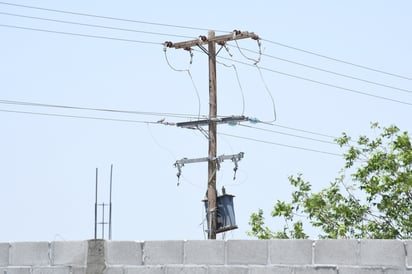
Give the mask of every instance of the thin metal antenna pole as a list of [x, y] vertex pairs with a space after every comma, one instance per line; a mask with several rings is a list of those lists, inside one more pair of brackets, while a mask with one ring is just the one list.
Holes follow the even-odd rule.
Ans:
[[111, 164], [110, 182], [110, 192], [109, 209], [109, 240], [113, 239], [112, 238], [112, 186], [113, 168], [113, 164]]
[[104, 232], [105, 220], [104, 216], [105, 218], [105, 209], [104, 211], [105, 207], [105, 203], [103, 201], [102, 206], [102, 223], [101, 221], [102, 227], [102, 239], [104, 239]]
[[97, 239], [97, 215], [98, 203], [97, 205], [98, 197], [98, 168], [96, 168], [96, 173], [95, 192], [95, 216], [94, 233], [94, 239]]

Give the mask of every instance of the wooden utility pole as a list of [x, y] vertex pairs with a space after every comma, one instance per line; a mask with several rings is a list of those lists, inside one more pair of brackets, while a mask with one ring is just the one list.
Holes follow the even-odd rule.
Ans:
[[217, 126], [215, 122], [213, 122], [217, 117], [217, 95], [216, 62], [216, 46], [214, 41], [215, 35], [215, 31], [209, 31], [208, 36], [209, 70], [209, 135], [209, 151], [208, 155], [209, 159], [208, 164], [208, 181], [207, 196], [209, 213], [207, 217], [209, 226], [208, 233], [208, 239], [216, 239], [217, 213], [217, 194], [216, 187], [217, 159], [216, 160], [217, 152]]
[[[217, 124], [233, 121], [243, 121], [247, 118], [243, 116], [236, 116], [220, 119], [217, 118], [217, 90], [216, 67], [216, 57], [218, 53], [216, 50], [216, 44], [223, 47], [227, 41], [251, 38], [256, 40], [260, 38], [254, 33], [235, 31], [231, 34], [228, 34], [219, 36], [215, 36], [215, 31], [208, 31], [208, 37], [200, 36], [198, 40], [194, 40], [176, 43], [169, 42], [165, 42], [165, 47], [180, 49], [191, 50], [192, 47], [197, 46], [201, 48], [204, 52], [208, 54], [209, 60], [209, 116], [207, 120], [208, 130], [208, 136], [209, 144], [207, 162], [208, 160], [208, 173], [207, 196], [208, 210], [207, 214], [208, 228], [208, 239], [216, 239], [217, 223], [217, 202], [216, 175], [218, 168], [217, 145]], [[201, 120], [183, 123], [180, 123], [182, 127], [199, 126], [205, 125], [205, 120]], [[176, 164], [179, 169], [178, 177], [180, 175], [180, 168], [184, 163], [197, 162], [205, 160], [202, 158], [198, 159], [177, 161]], [[243, 157], [243, 152], [240, 156], [235, 155], [229, 156], [235, 159], [239, 159]], [[207, 49], [202, 46], [207, 44]]]

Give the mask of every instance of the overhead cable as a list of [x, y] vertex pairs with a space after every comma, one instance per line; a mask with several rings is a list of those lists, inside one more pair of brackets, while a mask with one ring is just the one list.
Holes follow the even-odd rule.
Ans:
[[[412, 106], [412, 103], [399, 100], [383, 96], [372, 94], [359, 90], [344, 87], [312, 79], [292, 74], [279, 71], [265, 67], [260, 67], [260, 69], [271, 72], [290, 77], [310, 82], [325, 86], [326, 86], [342, 90], [375, 98], [401, 104]], [[242, 61], [236, 60], [233, 61], [244, 65], [255, 67], [254, 66], [254, 65]], [[217, 57], [223, 59], [227, 59], [229, 58], [221, 57]]]
[[254, 138], [241, 136], [237, 135], [229, 134], [221, 132], [218, 132], [219, 135], [221, 135], [235, 138], [247, 140], [251, 141], [256, 142], [273, 145], [279, 146], [296, 149], [302, 150], [319, 153], [335, 156], [341, 156], [341, 154], [319, 150], [308, 148], [298, 146], [294, 146], [285, 144], [268, 141], [258, 139]]
[[368, 70], [383, 74], [407, 80], [412, 80], [411, 76], [406, 76], [394, 73], [381, 70], [377, 69], [367, 66], [358, 64], [340, 59], [328, 56], [311, 51], [299, 48], [282, 43], [266, 39], [262, 39], [262, 42], [263, 41], [280, 46], [298, 51], [302, 52], [319, 57], [337, 62], [343, 63], [349, 65]]
[[67, 35], [73, 36], [77, 36], [91, 38], [120, 41], [126, 42], [141, 43], [146, 44], [163, 45], [163, 43], [156, 42], [150, 41], [139, 40], [120, 38], [104, 36], [100, 36], [94, 35], [84, 34], [69, 32], [56, 31], [52, 30], [36, 28], [18, 26], [12, 25], [0, 24], [0, 27], [4, 27], [11, 28], [27, 30], [42, 32]]
[[[293, 64], [319, 71], [324, 72], [342, 77], [367, 83], [399, 91], [408, 93], [412, 93], [412, 90], [397, 87], [365, 79], [345, 74], [325, 69], [319, 67], [313, 66], [298, 62], [279, 57], [263, 53], [262, 52], [262, 56], [268, 57], [274, 59]], [[253, 53], [257, 53], [256, 51], [244, 48], [240, 48], [244, 51], [252, 52]]]
[[48, 104], [31, 102], [23, 101], [0, 100], [0, 104], [16, 105], [27, 106], [41, 107], [54, 108], [66, 109], [81, 110], [91, 111], [106, 112], [116, 113], [129, 114], [133, 114], [151, 116], [169, 117], [182, 118], [197, 118], [198, 116], [191, 114], [168, 113], [166, 112], [147, 112], [143, 111], [125, 110], [114, 109], [98, 108], [85, 107], [75, 106], [64, 105]]
[[305, 139], [307, 140], [319, 142], [323, 143], [336, 145], [336, 143], [331, 141], [324, 140], [308, 137], [295, 134], [288, 133], [284, 132], [278, 131], [262, 128], [257, 127], [248, 125], [240, 124], [239, 125], [239, 126], [252, 129], [256, 129], [256, 130], [268, 132], [277, 134], [289, 136], [297, 138]]
[[106, 121], [123, 122], [133, 123], [150, 124], [161, 124], [161, 123], [150, 121], [137, 120], [125, 119], [108, 118], [102, 117], [88, 116], [70, 115], [64, 114], [48, 113], [38, 112], [24, 111], [10, 110], [0, 109], [0, 112], [15, 113], [22, 114], [26, 114], [44, 116], [56, 117], [73, 118], [81, 119], [100, 120]]
[[83, 26], [90, 27], [107, 29], [112, 30], [140, 33], [144, 34], [155, 35], [166, 36], [170, 37], [187, 38], [191, 39], [194, 37], [172, 34], [164, 33], [147, 31], [125, 28], [112, 27], [108, 26], [93, 24], [92, 24], [70, 21], [53, 19], [41, 17], [30, 16], [11, 13], [4, 12], [0, 12], [1, 15], [5, 15], [19, 17], [38, 20], [67, 24]]
[[[35, 6], [26, 5], [18, 4], [7, 2], [0, 2], [1, 5], [15, 6], [18, 7], [32, 9], [47, 11], [52, 12], [68, 14], [80, 16], [91, 17], [95, 18], [112, 20], [119, 21], [134, 23], [152, 25], [165, 27], [185, 29], [196, 30], [207, 31], [210, 29], [195, 27], [162, 23], [138, 20], [128, 19], [116, 17], [105, 16], [87, 13], [83, 13], [64, 10], [56, 9], [46, 8]], [[225, 32], [229, 33], [232, 31], [215, 30], [218, 32]]]

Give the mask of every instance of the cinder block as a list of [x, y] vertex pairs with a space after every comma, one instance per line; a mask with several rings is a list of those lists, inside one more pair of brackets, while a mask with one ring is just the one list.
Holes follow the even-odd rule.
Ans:
[[262, 240], [231, 240], [226, 242], [226, 246], [227, 264], [246, 264], [259, 265], [268, 263], [268, 241]]
[[360, 265], [379, 266], [393, 266], [397, 267], [405, 265], [405, 256], [406, 256], [403, 242], [398, 240], [361, 240], [360, 243]]
[[0, 243], [0, 267], [3, 266], [8, 266], [9, 262], [9, 252], [10, 244], [8, 243]]
[[10, 265], [15, 266], [43, 266], [50, 265], [49, 250], [49, 242], [17, 242], [11, 243], [10, 252]]
[[3, 274], [31, 274], [31, 268], [29, 267], [12, 267], [4, 268], [0, 267], [0, 273]]
[[183, 255], [184, 241], [148, 241], [143, 243], [143, 263], [146, 265], [150, 265], [163, 264], [161, 265], [170, 264], [183, 264]]
[[248, 267], [246, 266], [210, 266], [208, 269], [208, 274], [248, 274]]
[[87, 241], [67, 241], [62, 242], [51, 242], [51, 252], [52, 264], [55, 265], [79, 266], [86, 266], [87, 262]]
[[384, 268], [365, 267], [354, 266], [352, 267], [339, 267], [339, 274], [386, 274], [383, 269]]
[[281, 266], [250, 266], [249, 269], [249, 274], [292, 274], [293, 272], [293, 267]]
[[125, 274], [165, 274], [165, 267], [163, 266], [139, 266], [135, 267], [125, 267]]
[[312, 252], [313, 240], [268, 240], [269, 250], [269, 261], [271, 264], [292, 265], [305, 265], [312, 264]]
[[124, 271], [123, 267], [109, 267], [104, 270], [104, 274], [124, 274]]
[[86, 274], [86, 267], [79, 267], [75, 266], [77, 267], [71, 267], [71, 274]]
[[180, 266], [175, 265], [171, 266], [167, 266], [166, 269], [166, 273], [169, 274], [207, 274], [207, 270], [208, 270], [206, 266], [196, 266], [182, 265]]
[[223, 265], [225, 262], [225, 242], [217, 240], [214, 241], [197, 240], [193, 241], [189, 241], [185, 242], [184, 247], [184, 264], [192, 264]]
[[337, 273], [342, 274], [338, 271], [337, 267], [333, 267], [309, 266], [302, 266], [300, 267], [295, 267], [294, 272], [292, 273], [297, 274], [339, 274]]
[[404, 242], [404, 246], [406, 253], [406, 266], [411, 267], [412, 267], [412, 240], [408, 240]]
[[405, 269], [401, 268], [403, 269], [388, 269], [384, 268], [384, 270], [383, 268], [384, 274], [404, 274], [409, 273], [405, 271]]
[[106, 263], [110, 265], [142, 265], [142, 243], [138, 242], [130, 241], [106, 241]]
[[315, 242], [315, 247], [314, 260], [315, 264], [344, 265], [354, 265], [358, 264], [359, 253], [360, 251], [359, 245], [359, 241], [355, 240], [320, 240]]
[[32, 270], [32, 274], [71, 274], [70, 267], [34, 267]]

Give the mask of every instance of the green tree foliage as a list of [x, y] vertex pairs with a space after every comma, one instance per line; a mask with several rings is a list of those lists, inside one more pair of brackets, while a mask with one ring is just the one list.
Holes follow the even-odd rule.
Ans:
[[[291, 193], [291, 201], [287, 202], [278, 200], [274, 206], [270, 216], [283, 218], [285, 223], [283, 230], [275, 232], [265, 226], [264, 218], [262, 209], [252, 214], [249, 222], [251, 229], [248, 234], [260, 239], [287, 238], [300, 239], [309, 237], [304, 231], [302, 220], [308, 220], [309, 224], [321, 230], [319, 238], [360, 238], [383, 239], [410, 239], [412, 235], [412, 156], [411, 139], [407, 132], [401, 132], [396, 126], [382, 127], [375, 123], [370, 127], [377, 132], [377, 138], [371, 139], [365, 136], [360, 136], [357, 141], [353, 141], [344, 132], [341, 137], [336, 139], [337, 144], [348, 149], [343, 155], [345, 163], [337, 178], [332, 181], [327, 187], [318, 192], [313, 192], [311, 184], [303, 179], [301, 174], [289, 177], [289, 181], [295, 190]], [[345, 178], [345, 174], [350, 174], [349, 180]]]

